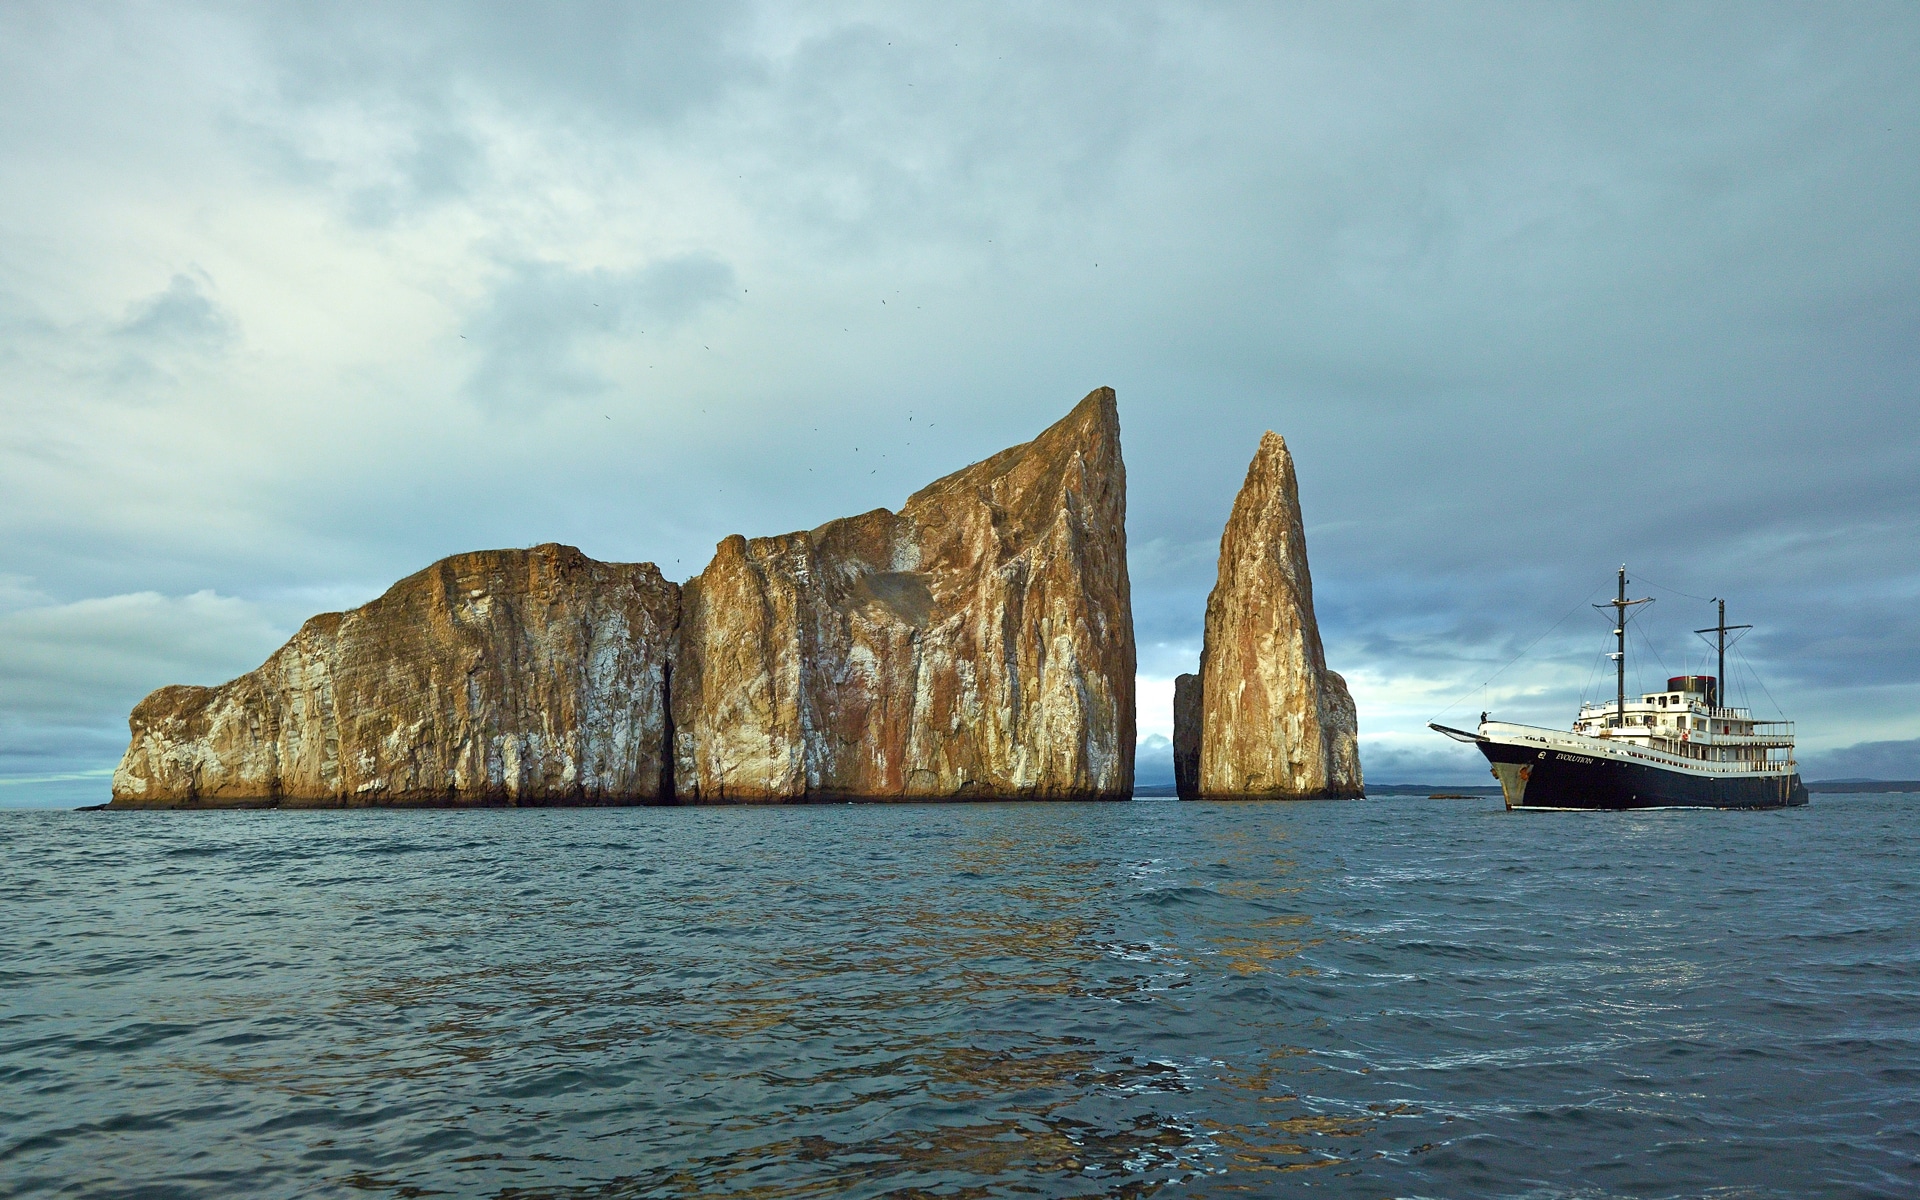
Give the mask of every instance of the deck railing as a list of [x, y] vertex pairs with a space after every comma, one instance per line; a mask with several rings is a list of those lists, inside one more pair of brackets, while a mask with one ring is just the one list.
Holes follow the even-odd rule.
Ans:
[[[1609, 752], [1654, 762], [1667, 763], [1711, 773], [1795, 773], [1798, 761], [1790, 756], [1783, 759], [1747, 759], [1725, 760], [1697, 758], [1681, 751], [1619, 739], [1598, 738], [1609, 744]], [[1587, 739], [1590, 735], [1570, 734], [1565, 731], [1500, 722], [1495, 723], [1516, 731], [1521, 740], [1533, 742], [1550, 749], [1558, 747], [1574, 753], [1588, 752], [1592, 748], [1572, 739]], [[1706, 741], [1682, 743], [1659, 730], [1645, 727], [1627, 727], [1645, 731], [1651, 740], [1670, 741], [1677, 747], [1701, 747], [1715, 744]], [[1791, 749], [1789, 745], [1775, 748]]]

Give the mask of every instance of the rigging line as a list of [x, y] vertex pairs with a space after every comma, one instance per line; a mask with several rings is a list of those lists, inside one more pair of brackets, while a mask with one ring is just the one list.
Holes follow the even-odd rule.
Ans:
[[1753, 689], [1749, 685], [1748, 676], [1752, 673], [1745, 669], [1737, 657], [1729, 656], [1726, 671], [1728, 678], [1720, 683], [1724, 705], [1732, 707], [1746, 707], [1751, 711], [1754, 707], [1753, 701], [1754, 697]]
[[1663, 658], [1646, 633], [1644, 629], [1636, 626], [1634, 630], [1639, 636], [1643, 646], [1660, 666], [1662, 672], [1668, 675], [1672, 675]]
[[1748, 685], [1748, 677], [1753, 678], [1757, 683], [1757, 677], [1749, 665], [1735, 659], [1730, 673], [1736, 674], [1742, 707], [1748, 708], [1750, 712], [1755, 706], [1753, 702], [1752, 690]]
[[[1603, 610], [1614, 608], [1614, 603], [1610, 601], [1597, 605], [1591, 605], [1596, 611], [1596, 615], [1606, 622], [1611, 626], [1621, 614], [1611, 613]], [[1624, 615], [1624, 621], [1629, 622], [1635, 621], [1649, 610], [1637, 607], [1630, 607]], [[1636, 605], [1651, 602], [1657, 602], [1657, 598], [1648, 598], [1643, 601], [1632, 602]]]
[[1660, 584], [1641, 574], [1635, 573], [1630, 576], [1634, 581], [1676, 594], [1683, 597], [1707, 603], [1713, 603], [1717, 598], [1700, 597], [1666, 585]]
[[1772, 705], [1777, 715], [1784, 719], [1786, 714], [1764, 683], [1763, 679], [1745, 654], [1742, 651], [1739, 655], [1739, 661], [1758, 684]]
[[1605, 584], [1592, 590], [1564, 614], [1550, 627], [1479, 686], [1457, 697], [1444, 708], [1430, 718], [1429, 723], [1436, 721], [1469, 696], [1486, 688], [1506, 670], [1516, 663], [1556, 629], [1582, 605], [1588, 602], [1593, 594], [1597, 594], [1604, 589]]
[[[1727, 631], [1730, 636], [1726, 644], [1729, 651], [1752, 630], [1752, 626], [1748, 625], [1728, 627]], [[1714, 648], [1715, 642], [1706, 635], [1716, 632], [1714, 626], [1704, 630], [1697, 630], [1693, 631], [1702, 641], [1708, 649]]]
[[1589, 674], [1581, 689], [1580, 698], [1581, 707], [1585, 707], [1589, 697], [1593, 680], [1606, 653], [1603, 649], [1596, 652], [1590, 666]]

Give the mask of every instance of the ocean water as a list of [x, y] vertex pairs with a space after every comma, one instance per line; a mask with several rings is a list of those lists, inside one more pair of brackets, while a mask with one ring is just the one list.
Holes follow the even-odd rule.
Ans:
[[1505, 814], [1495, 800], [1262, 803], [182, 814], [0, 813], [0, 1194], [11, 1196], [942, 1197], [1043, 1196], [1787, 1197], [1920, 1195], [1920, 869], [1911, 853], [1920, 796], [1817, 796], [1810, 808], [1772, 813]]

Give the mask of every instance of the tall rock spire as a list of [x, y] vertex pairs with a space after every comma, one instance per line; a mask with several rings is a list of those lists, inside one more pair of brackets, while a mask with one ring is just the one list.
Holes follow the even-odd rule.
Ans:
[[1283, 438], [1267, 431], [1252, 462], [1222, 536], [1216, 585], [1208, 599], [1200, 676], [1198, 794], [1203, 797], [1342, 798], [1362, 795], [1355, 708], [1342, 676], [1327, 670], [1316, 620], [1294, 464]]

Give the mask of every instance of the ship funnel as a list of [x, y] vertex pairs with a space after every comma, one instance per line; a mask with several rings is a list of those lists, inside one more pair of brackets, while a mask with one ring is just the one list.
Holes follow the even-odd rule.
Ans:
[[1709, 708], [1717, 705], [1717, 682], [1715, 677], [1702, 675], [1684, 675], [1669, 678], [1667, 682], [1667, 690], [1701, 695]]

